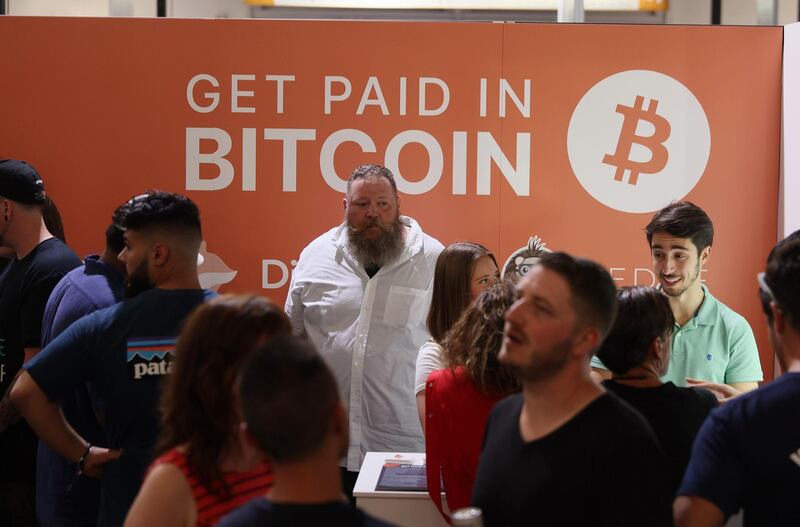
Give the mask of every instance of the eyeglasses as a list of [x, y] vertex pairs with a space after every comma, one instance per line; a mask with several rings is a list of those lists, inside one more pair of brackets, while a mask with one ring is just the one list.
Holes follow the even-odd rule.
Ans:
[[770, 301], [775, 301], [775, 297], [770, 288], [766, 282], [765, 277], [765, 273], [760, 271], [757, 275], [757, 279], [760, 289], [769, 297]]

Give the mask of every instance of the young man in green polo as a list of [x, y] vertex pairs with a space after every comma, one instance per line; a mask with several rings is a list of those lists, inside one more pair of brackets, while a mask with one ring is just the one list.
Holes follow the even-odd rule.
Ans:
[[[727, 385], [733, 389], [714, 390], [726, 396], [755, 389], [763, 378], [757, 347], [751, 328], [746, 320], [714, 297], [701, 282], [700, 271], [709, 258], [714, 234], [712, 221], [702, 209], [687, 201], [671, 203], [657, 212], [645, 229], [652, 256], [653, 270], [661, 290], [668, 298], [676, 323], [673, 336], [669, 369], [663, 381], [671, 381], [680, 386], [693, 385], [692, 379], [714, 384]], [[606, 372], [601, 362], [594, 358], [593, 366], [603, 377]]]

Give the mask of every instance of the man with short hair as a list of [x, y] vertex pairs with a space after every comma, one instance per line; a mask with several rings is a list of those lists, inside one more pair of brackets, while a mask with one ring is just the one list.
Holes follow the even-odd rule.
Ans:
[[515, 525], [565, 525], [652, 526], [671, 525], [671, 489], [664, 456], [651, 429], [639, 413], [591, 380], [589, 361], [613, 325], [617, 306], [616, 289], [608, 272], [598, 264], [563, 253], [547, 253], [517, 285], [518, 300], [508, 309], [499, 361], [516, 369], [523, 385], [523, 393], [506, 398], [496, 405], [488, 421], [472, 500], [483, 512], [485, 527]]
[[[197, 270], [197, 254], [202, 239], [198, 207], [186, 197], [166, 192], [154, 191], [134, 198], [125, 206], [124, 233], [125, 247], [119, 257], [125, 264], [127, 275], [126, 293], [129, 299], [80, 319], [57, 337], [25, 368], [12, 392], [12, 400], [42, 440], [62, 456], [76, 464], [76, 477], [85, 474], [96, 477], [103, 471], [98, 525], [121, 525], [140, 485], [159, 431], [158, 404], [161, 377], [170, 373], [176, 338], [182, 321], [194, 308], [216, 294], [200, 288]], [[95, 388], [93, 398], [102, 408], [109, 449], [95, 447], [69, 427], [56, 402], [87, 381]]]
[[676, 526], [720, 526], [740, 508], [744, 509], [744, 526], [800, 525], [800, 503], [797, 498], [800, 487], [800, 422], [798, 409], [800, 398], [800, 230], [774, 247], [768, 258], [766, 272], [758, 275], [759, 293], [769, 330], [769, 338], [784, 374], [769, 384], [733, 400], [713, 411], [701, 428], [693, 448], [691, 459], [674, 504]]
[[[115, 304], [124, 299], [125, 266], [117, 257], [124, 248], [124, 231], [117, 223], [111, 223], [105, 231], [105, 248], [101, 255], [92, 254], [85, 257], [84, 265], [68, 273], [54, 288], [47, 303], [43, 320], [42, 343], [43, 348], [74, 322], [88, 314]], [[37, 455], [36, 500], [37, 519], [41, 525], [71, 527], [97, 524], [100, 493], [100, 484], [97, 479], [85, 477], [75, 478], [73, 464], [40, 441]], [[106, 445], [105, 434], [95, 415], [88, 387], [82, 384], [66, 397], [59, 399], [58, 403], [67, 421], [81, 436], [94, 445]], [[114, 213], [119, 221], [124, 206]]]
[[255, 499], [230, 514], [220, 522], [219, 527], [333, 525], [342, 527], [357, 526], [388, 526], [384, 522], [374, 519], [350, 504], [343, 496], [338, 462], [348, 449], [348, 427], [346, 413], [339, 396], [337, 382], [329, 368], [310, 343], [296, 336], [277, 336], [247, 359], [240, 375], [240, 400], [248, 434], [265, 454], [275, 475], [275, 482], [264, 497]]
[[[713, 384], [727, 384], [733, 389], [730, 393], [746, 392], [755, 389], [763, 378], [757, 347], [751, 328], [746, 320], [714, 297], [700, 279], [702, 267], [710, 257], [714, 233], [712, 220], [701, 208], [687, 201], [673, 202], [657, 212], [645, 229], [653, 264], [653, 270], [661, 290], [668, 298], [675, 320], [669, 368], [662, 381], [671, 381], [679, 386], [694, 384], [692, 380], [709, 382], [698, 385], [713, 388]], [[606, 370], [598, 359], [594, 359], [592, 366]]]
[[349, 178], [344, 199], [345, 222], [314, 240], [303, 250], [293, 274], [285, 307], [296, 334], [307, 335], [333, 370], [349, 413], [350, 443], [343, 470], [346, 491], [351, 492], [366, 451], [423, 452], [424, 441], [417, 413], [413, 380], [417, 350], [429, 337], [425, 324], [436, 260], [443, 247], [437, 240], [425, 234], [415, 220], [398, 214], [400, 202], [392, 172], [378, 165], [362, 165]]
[[15, 525], [35, 525], [34, 484], [37, 438], [9, 403], [8, 390], [20, 369], [38, 353], [41, 347], [42, 319], [48, 297], [52, 289], [65, 274], [81, 264], [80, 259], [60, 240], [48, 230], [43, 217], [43, 208], [47, 200], [42, 179], [34, 167], [23, 161], [4, 159], [0, 161], [0, 246], [6, 246], [10, 261], [0, 274], [0, 397], [0, 517]]

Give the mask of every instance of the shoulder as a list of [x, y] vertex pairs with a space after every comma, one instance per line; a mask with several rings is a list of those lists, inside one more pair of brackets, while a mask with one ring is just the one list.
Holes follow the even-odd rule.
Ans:
[[652, 430], [646, 419], [626, 401], [614, 393], [607, 391], [586, 408], [591, 412], [591, 417], [599, 419], [606, 424], [607, 430], [614, 435], [632, 435], [639, 436], [644, 435], [653, 436]]
[[309, 268], [313, 268], [333, 262], [338, 250], [336, 240], [344, 234], [345, 225], [343, 224], [326, 231], [310, 242], [301, 252], [292, 275], [301, 273]]
[[440, 344], [432, 339], [428, 339], [419, 349], [418, 354], [418, 360], [425, 358], [433, 357], [440, 358], [442, 354], [443, 350]]
[[764, 423], [780, 420], [791, 415], [793, 420], [796, 415], [796, 401], [800, 399], [800, 373], [788, 373], [771, 382], [752, 391], [737, 397], [720, 406], [714, 413], [723, 419], [739, 422], [748, 429], [757, 430]]
[[[40, 286], [45, 286], [50, 290], [68, 273], [81, 265], [81, 260], [64, 245], [64, 249], [69, 253], [64, 254], [48, 240], [35, 249], [35, 253], [19, 261], [15, 267], [23, 279], [23, 287], [33, 289]], [[63, 246], [59, 239], [55, 241]]]
[[424, 232], [419, 224], [415, 219], [405, 216], [401, 216], [401, 220], [407, 224], [410, 230], [412, 240], [418, 237], [421, 242], [421, 249], [425, 255], [435, 258], [445, 249], [442, 243], [432, 236]]
[[34, 270], [46, 273], [54, 271], [65, 274], [70, 271], [81, 265], [81, 260], [76, 254], [57, 238], [52, 238], [43, 242], [37, 247], [31, 267]]
[[196, 516], [195, 504], [190, 485], [182, 471], [176, 466], [170, 463], [162, 463], [152, 467], [146, 476], [143, 483], [126, 519], [126, 525], [135, 526], [168, 525], [194, 525]]
[[728, 333], [747, 333], [752, 334], [752, 331], [748, 322], [744, 317], [729, 307], [709, 293], [706, 294], [716, 303], [717, 311], [717, 321], [722, 323]]
[[335, 240], [342, 234], [345, 227], [342, 224], [327, 231], [318, 236], [309, 243], [301, 252], [301, 258], [306, 257], [312, 257], [322, 252], [322, 253], [336, 250]]
[[709, 390], [697, 387], [693, 387], [689, 388], [679, 388], [686, 398], [692, 400], [697, 406], [706, 407], [710, 409], [717, 407], [719, 403], [715, 395]]
[[218, 523], [218, 527], [235, 527], [260, 526], [265, 524], [271, 509], [271, 505], [269, 501], [262, 497], [258, 497], [251, 500], [244, 505], [236, 509], [227, 515]]
[[519, 418], [523, 402], [523, 397], [521, 393], [513, 394], [499, 401], [494, 407], [490, 415], [490, 420], [497, 423], [514, 422]]

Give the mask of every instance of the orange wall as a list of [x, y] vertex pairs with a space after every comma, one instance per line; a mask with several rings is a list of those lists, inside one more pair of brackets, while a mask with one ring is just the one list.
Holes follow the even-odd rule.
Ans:
[[[186, 193], [201, 206], [209, 256], [202, 272], [236, 272], [235, 278], [221, 286], [221, 292], [259, 291], [282, 303], [287, 288], [263, 289], [263, 260], [281, 260], [288, 268], [308, 241], [342, 220], [341, 194], [324, 181], [322, 170], [345, 177], [356, 164], [386, 162], [386, 147], [416, 130], [441, 151], [441, 180], [425, 193], [402, 195], [402, 210], [445, 244], [467, 238], [490, 246], [502, 261], [536, 233], [551, 247], [591, 257], [611, 268], [620, 285], [633, 283], [635, 269], [649, 269], [649, 255], [642, 230], [655, 208], [635, 193], [646, 189], [665, 203], [682, 196], [702, 206], [715, 221], [717, 236], [704, 279], [716, 296], [749, 319], [758, 340], [767, 377], [773, 366], [756, 297], [755, 277], [775, 240], [778, 197], [782, 28], [515, 24], [34, 18], [0, 17], [4, 44], [0, 54], [0, 155], [30, 160], [40, 170], [64, 217], [70, 244], [80, 252], [98, 251], [113, 207], [149, 187]], [[665, 146], [667, 166], [647, 162], [652, 151], [635, 145], [630, 157], [657, 171], [639, 175], [638, 185], [613, 181], [616, 168], [601, 161], [618, 150], [624, 115], [616, 106], [635, 107], [635, 95], [644, 97], [643, 113], [654, 98], [671, 131]], [[195, 190], [186, 173], [198, 160], [187, 143], [187, 129], [220, 129], [231, 138], [232, 183], [218, 190]], [[285, 189], [283, 142], [264, 139], [265, 130], [301, 129], [315, 138], [296, 142], [296, 191]], [[219, 105], [207, 114], [193, 110], [186, 95], [190, 79], [201, 73], [218, 79]], [[479, 162], [478, 145], [480, 133], [486, 153], [495, 142], [510, 163], [506, 173], [519, 169], [517, 143], [529, 155], [530, 169], [518, 175], [517, 185], [526, 180], [530, 191], [514, 189], [493, 160]], [[449, 106], [438, 115], [419, 115], [419, 77], [439, 78], [449, 89]], [[399, 174], [410, 183], [424, 180], [431, 164], [424, 146], [413, 142], [399, 150]], [[339, 145], [332, 165], [324, 160], [323, 146], [331, 135], [345, 129], [359, 130], [374, 143], [376, 151], [365, 153], [353, 142]], [[626, 203], [643, 208], [635, 213], [618, 210], [596, 199], [575, 176], [579, 172], [611, 193], [630, 193]], [[348, 78], [352, 94], [325, 113], [325, 76]], [[529, 112], [520, 111], [508, 96], [505, 117], [499, 115], [499, 79], [505, 79], [523, 104], [525, 80], [530, 81]], [[232, 75], [256, 75], [238, 86], [254, 95], [238, 99], [253, 112], [232, 111]], [[707, 163], [702, 162], [702, 139], [681, 119], [708, 121]], [[378, 82], [389, 115], [383, 113], [373, 86], [361, 115], [357, 110], [371, 76]], [[295, 80], [284, 82], [283, 113], [277, 110], [278, 82], [265, 80], [265, 75], [293, 75]], [[570, 133], [579, 135], [575, 152], [594, 168], [578, 170], [567, 145]], [[444, 101], [439, 86], [429, 85], [427, 109], [436, 109]], [[221, 173], [216, 164], [199, 164], [200, 179], [213, 180]], [[202, 81], [191, 92], [198, 104], [206, 106], [209, 83]], [[454, 194], [453, 180], [464, 169], [466, 194]], [[245, 171], [254, 175], [255, 190], [242, 190]], [[642, 83], [628, 74], [606, 80], [622, 72], [647, 70]], [[401, 76], [406, 78], [406, 112], [401, 114]], [[486, 79], [486, 113], [481, 116], [481, 79]], [[643, 137], [653, 132], [644, 121], [632, 134]], [[214, 152], [215, 141], [201, 141], [200, 153]], [[691, 94], [701, 111], [687, 104], [678, 94]], [[488, 177], [491, 182], [480, 196], [477, 180]], [[279, 267], [270, 266], [269, 282], [280, 279]], [[639, 283], [651, 277], [638, 271]], [[618, 86], [602, 96], [603, 87]], [[681, 179], [700, 179], [687, 186]]]

